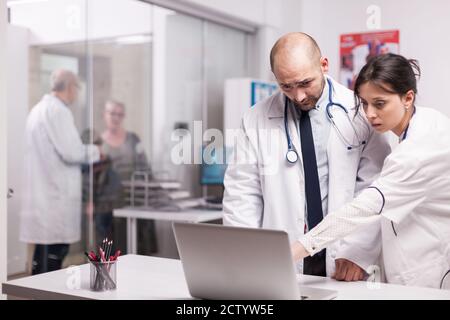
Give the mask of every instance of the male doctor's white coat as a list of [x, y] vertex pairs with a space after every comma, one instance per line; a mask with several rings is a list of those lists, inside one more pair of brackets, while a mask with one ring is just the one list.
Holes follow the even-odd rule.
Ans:
[[99, 161], [99, 152], [97, 147], [93, 145], [83, 145], [75, 126], [72, 114], [68, 107], [59, 99], [51, 95], [45, 95], [42, 99], [31, 111], [27, 119], [25, 136], [26, 142], [25, 148], [24, 193], [22, 197], [20, 240], [27, 243], [44, 244], [50, 244], [73, 243], [79, 241], [81, 237], [81, 163]]
[[[295, 241], [305, 232], [306, 210], [304, 176], [300, 141], [293, 114], [289, 113], [288, 125], [293, 146], [299, 156], [297, 163], [291, 164], [286, 161], [287, 143], [284, 122], [285, 95], [279, 92], [261, 101], [245, 113], [242, 120], [241, 131], [236, 140], [234, 153], [229, 162], [224, 181], [225, 187], [224, 202], [224, 225], [284, 230], [288, 233], [291, 243]], [[346, 107], [360, 137], [366, 141], [366, 146], [349, 150], [346, 145], [339, 137], [335, 129], [331, 126], [327, 149], [329, 171], [328, 200], [328, 212], [334, 211], [351, 200], [378, 176], [385, 158], [390, 152], [390, 147], [385, 137], [374, 132], [363, 116], [354, 118], [355, 105], [353, 92], [330, 78], [333, 86], [333, 101], [339, 103]], [[327, 249], [327, 275], [331, 276], [335, 270], [335, 259], [344, 258], [354, 262], [367, 271], [370, 266], [377, 263], [381, 247], [380, 226], [378, 222], [351, 236], [339, 241]], [[337, 126], [346, 139], [356, 144], [358, 139], [344, 112], [335, 111], [333, 115]], [[328, 101], [328, 91], [324, 90], [318, 102], [324, 113]]]

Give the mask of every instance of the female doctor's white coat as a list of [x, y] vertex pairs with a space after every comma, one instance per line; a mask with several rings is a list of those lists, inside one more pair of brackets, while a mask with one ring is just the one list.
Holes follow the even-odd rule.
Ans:
[[[242, 120], [242, 129], [237, 139], [233, 156], [228, 161], [228, 168], [225, 175], [224, 214], [224, 225], [286, 230], [292, 242], [305, 232], [305, 185], [301, 149], [296, 123], [290, 113], [288, 124], [293, 145], [299, 155], [299, 159], [296, 164], [290, 164], [286, 161], [287, 143], [284, 124], [284, 107], [285, 95], [279, 92], [257, 104], [245, 113]], [[351, 201], [359, 191], [368, 186], [379, 174], [383, 161], [391, 149], [384, 137], [374, 132], [363, 117], [356, 117], [354, 123], [359, 136], [368, 142], [364, 147], [350, 150], [339, 137], [335, 129], [331, 126], [327, 149], [329, 170], [328, 201], [328, 212], [332, 211]], [[334, 272], [336, 258], [347, 258], [367, 270], [371, 264], [376, 263], [380, 252], [379, 222], [374, 226], [343, 240], [327, 249], [327, 275], [331, 276]], [[333, 86], [333, 101], [340, 103], [348, 109], [352, 120], [355, 110], [353, 92], [331, 79]], [[347, 140], [357, 144], [358, 140], [344, 112], [333, 113], [336, 124]], [[325, 89], [317, 104], [324, 110], [328, 101], [328, 93]]]
[[22, 198], [20, 240], [27, 243], [44, 244], [73, 243], [79, 241], [81, 237], [81, 164], [99, 160], [99, 152], [97, 147], [92, 145], [83, 145], [76, 129], [71, 111], [62, 101], [51, 95], [45, 95], [41, 100], [31, 111], [27, 120], [25, 137], [26, 141], [24, 163], [24, 193]]
[[382, 247], [385, 273], [388, 282], [406, 285], [442, 288], [450, 279], [450, 120], [444, 115], [433, 109], [418, 107], [410, 123], [405, 139], [386, 159], [380, 176], [369, 188], [365, 190], [352, 202], [332, 213], [315, 228], [299, 240], [311, 254], [360, 227], [378, 220], [382, 225]]

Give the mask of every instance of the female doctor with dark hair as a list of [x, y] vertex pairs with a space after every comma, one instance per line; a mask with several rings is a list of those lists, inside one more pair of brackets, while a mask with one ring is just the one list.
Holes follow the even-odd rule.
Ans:
[[293, 244], [292, 251], [295, 261], [316, 253], [335, 241], [376, 220], [381, 221], [383, 257], [387, 282], [405, 285], [444, 288], [444, 283], [450, 280], [450, 119], [434, 109], [415, 106], [416, 84], [416, 76], [420, 76], [420, 70], [416, 62], [394, 54], [385, 54], [372, 59], [364, 66], [355, 82], [355, 96], [358, 105], [362, 105], [369, 121], [375, 130], [379, 132], [393, 131], [399, 138], [399, 144], [386, 159], [379, 177], [372, 185], [363, 191], [351, 202], [325, 217], [318, 225]]

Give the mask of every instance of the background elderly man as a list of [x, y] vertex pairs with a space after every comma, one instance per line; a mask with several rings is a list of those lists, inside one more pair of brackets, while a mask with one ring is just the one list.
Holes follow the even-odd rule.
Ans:
[[45, 95], [37, 105], [33, 107], [27, 119], [26, 127], [25, 164], [25, 186], [21, 216], [20, 241], [35, 244], [32, 273], [36, 274], [60, 269], [63, 261], [68, 252], [69, 244], [77, 242], [81, 239], [81, 164], [98, 161], [101, 153], [96, 145], [83, 145], [74, 123], [73, 115], [68, 107], [76, 101], [78, 95], [79, 85], [76, 75], [66, 70], [55, 70], [51, 76], [51, 93]]

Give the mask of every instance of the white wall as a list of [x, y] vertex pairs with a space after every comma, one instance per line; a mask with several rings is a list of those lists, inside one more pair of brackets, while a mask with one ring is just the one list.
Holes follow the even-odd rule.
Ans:
[[[6, 153], [3, 151], [6, 150], [6, 95], [7, 91], [6, 86], [6, 66], [7, 66], [5, 50], [6, 46], [6, 29], [7, 15], [6, 6], [4, 1], [0, 1], [0, 48], [3, 48], [0, 51], [0, 289], [2, 284], [7, 278], [7, 229], [6, 190]], [[0, 293], [0, 299], [4, 299], [6, 297]]]
[[330, 74], [337, 78], [339, 66], [339, 35], [346, 33], [363, 32], [368, 31], [366, 24], [367, 17], [366, 10], [369, 5], [378, 5], [381, 10], [381, 30], [400, 29], [400, 53], [406, 57], [418, 59], [422, 69], [422, 77], [419, 82], [419, 91], [418, 104], [435, 108], [450, 116], [450, 109], [444, 101], [444, 94], [450, 86], [450, 67], [448, 60], [450, 53], [450, 44], [449, 40], [450, 22], [449, 18], [450, 8], [450, 1], [446, 0], [398, 0], [394, 1], [384, 0], [342, 0], [338, 1], [322, 0], [309, 1], [302, 0], [301, 30], [310, 34], [317, 40], [324, 54], [330, 58]]

